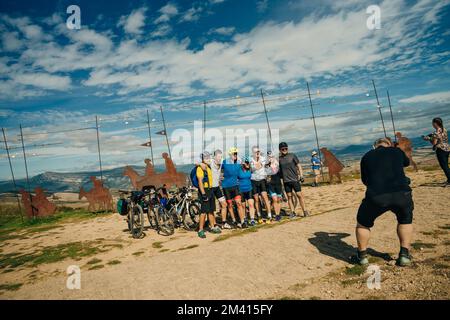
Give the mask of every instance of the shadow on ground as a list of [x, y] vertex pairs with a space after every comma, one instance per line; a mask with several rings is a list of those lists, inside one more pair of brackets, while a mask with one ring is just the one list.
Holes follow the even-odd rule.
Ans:
[[[343, 239], [351, 235], [347, 233], [336, 233], [320, 232], [316, 232], [313, 237], [308, 239], [309, 242], [317, 248], [320, 253], [331, 257], [335, 259], [350, 263], [350, 257], [356, 253], [356, 248], [346, 243]], [[386, 261], [392, 260], [392, 257], [387, 253], [383, 253], [375, 250], [370, 247], [367, 251], [369, 255], [380, 258]]]

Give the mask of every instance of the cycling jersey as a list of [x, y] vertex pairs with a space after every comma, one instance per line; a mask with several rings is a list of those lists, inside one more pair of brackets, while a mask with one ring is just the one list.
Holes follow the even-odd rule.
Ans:
[[238, 179], [239, 172], [241, 169], [241, 163], [238, 159], [235, 163], [232, 159], [227, 159], [222, 162], [223, 179], [222, 184], [223, 189], [224, 188], [230, 188], [236, 186], [239, 184]]
[[[251, 162], [251, 166], [252, 174], [251, 179], [257, 181], [265, 180], [267, 175], [265, 167], [266, 161], [265, 157], [261, 156], [260, 156], [258, 161], [254, 158], [252, 156]], [[256, 168], [256, 167], [258, 163], [259, 163], [261, 167], [260, 168]]]
[[311, 164], [312, 164], [311, 166], [312, 170], [319, 170], [320, 168], [321, 163], [320, 162], [319, 158], [317, 156], [313, 156], [311, 159]]
[[239, 172], [238, 178], [239, 180], [239, 189], [241, 193], [243, 192], [247, 192], [252, 190], [251, 175], [252, 175], [250, 170], [245, 170], [241, 168]]
[[222, 169], [222, 163], [218, 164], [217, 165], [214, 159], [211, 159], [210, 166], [212, 173], [212, 187], [219, 187], [220, 181], [220, 177]]

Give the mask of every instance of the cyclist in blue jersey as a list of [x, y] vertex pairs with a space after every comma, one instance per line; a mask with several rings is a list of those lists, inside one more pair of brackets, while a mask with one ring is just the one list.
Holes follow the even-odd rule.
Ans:
[[256, 226], [255, 217], [255, 210], [253, 194], [253, 188], [251, 179], [252, 173], [251, 171], [250, 160], [248, 157], [244, 157], [242, 162], [242, 166], [239, 172], [238, 178], [239, 182], [239, 189], [241, 196], [242, 202], [244, 206], [245, 211], [245, 203], [247, 203], [249, 210], [250, 222], [250, 226]]
[[314, 174], [314, 182], [312, 185], [313, 187], [317, 187], [318, 185], [319, 179], [321, 175], [321, 166], [322, 164], [318, 156], [318, 155], [317, 151], [313, 150], [312, 152], [311, 161], [311, 168]]
[[241, 168], [241, 164], [238, 158], [238, 150], [235, 146], [229, 149], [229, 158], [224, 160], [222, 164], [223, 177], [222, 186], [223, 190], [228, 206], [228, 210], [232, 219], [234, 224], [236, 223], [233, 206], [233, 202], [235, 202], [240, 220], [236, 227], [242, 227], [242, 223], [244, 222], [244, 210], [241, 201], [241, 196], [239, 190], [239, 185], [238, 178], [239, 172]]

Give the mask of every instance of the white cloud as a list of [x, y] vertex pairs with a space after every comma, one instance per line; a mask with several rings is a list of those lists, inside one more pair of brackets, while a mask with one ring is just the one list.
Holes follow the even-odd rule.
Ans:
[[268, 0], [257, 0], [256, 5], [257, 11], [261, 13], [261, 12], [265, 12], [268, 8]]
[[172, 17], [176, 16], [178, 13], [178, 9], [176, 5], [171, 3], [167, 3], [166, 5], [159, 9], [159, 12], [162, 14], [153, 22], [156, 24], [157, 24], [170, 21]]
[[70, 88], [71, 84], [71, 78], [67, 76], [62, 76], [52, 75], [45, 73], [25, 73], [23, 74], [18, 74], [13, 77], [13, 81], [17, 82], [17, 83], [25, 85], [29, 85], [37, 87], [44, 89], [55, 90], [65, 90]]
[[450, 91], [441, 91], [439, 92], [435, 92], [427, 94], [420, 95], [416, 95], [408, 98], [400, 99], [399, 102], [402, 103], [450, 103]]
[[23, 43], [19, 40], [17, 32], [4, 32], [1, 37], [2, 39], [3, 49], [6, 51], [15, 51], [21, 48]]
[[200, 18], [200, 14], [203, 12], [203, 8], [201, 7], [192, 7], [186, 11], [183, 15], [180, 20], [182, 22], [189, 22], [196, 21]]
[[212, 34], [227, 35], [231, 35], [235, 32], [235, 28], [233, 27], [218, 27], [220, 28], [215, 28], [208, 31], [208, 34]]
[[126, 16], [122, 16], [119, 21], [118, 26], [122, 26], [124, 30], [126, 33], [135, 34], [142, 34], [143, 30], [141, 29], [144, 27], [145, 23], [145, 13], [147, 9], [145, 7], [137, 10], [134, 10], [130, 15]]

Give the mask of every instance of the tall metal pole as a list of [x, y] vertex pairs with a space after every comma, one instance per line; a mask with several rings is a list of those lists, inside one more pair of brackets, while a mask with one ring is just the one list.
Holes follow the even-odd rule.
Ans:
[[10, 155], [5, 130], [3, 127], [2, 130], [4, 141], [5, 147], [7, 154], [8, 159], [14, 188], [15, 193], [16, 191], [16, 195], [18, 206], [19, 211], [21, 218], [22, 223], [23, 221], [23, 216], [19, 198], [16, 181], [15, 178], [13, 169]]
[[203, 131], [202, 135], [203, 147], [203, 151], [205, 150], [206, 146], [206, 101], [204, 101], [203, 106]]
[[28, 170], [26, 155], [24, 142], [22, 126], [23, 125], [19, 124], [20, 129], [20, 133], [22, 148], [24, 160], [26, 177], [28, 193], [29, 193], [31, 209], [32, 209], [32, 216], [34, 219], [35, 215], [35, 209], [32, 202], [31, 188], [30, 186]]
[[163, 123], [164, 131], [166, 139], [167, 147], [168, 147], [169, 157], [172, 159], [170, 147], [168, 138], [168, 134], [167, 132], [165, 120], [163, 110], [161, 105], [160, 107], [161, 115]]
[[150, 121], [149, 112], [147, 108], [147, 116], [148, 132], [150, 145], [151, 153], [152, 164], [154, 165], [153, 147], [152, 145], [151, 130]]
[[98, 154], [100, 170], [101, 181], [103, 182], [102, 162], [101, 157], [100, 141], [99, 134], [99, 132], [98, 117], [96, 114], [95, 118], [96, 122], [96, 132], [97, 140]]
[[273, 152], [273, 147], [272, 136], [271, 129], [269, 121], [268, 114], [264, 97], [263, 89], [261, 89], [260, 92], [263, 105], [266, 119], [266, 121], [268, 129], [270, 142], [271, 151]]
[[392, 107], [390, 99], [389, 91], [387, 90], [386, 89], [387, 94], [388, 102], [390, 110], [391, 119], [393, 128], [394, 136], [394, 142], [396, 143], [397, 141], [395, 125], [394, 120], [393, 114]]
[[375, 94], [377, 102], [377, 107], [379, 111], [380, 117], [382, 124], [385, 137], [387, 138], [387, 136], [384, 121], [383, 116], [381, 110], [381, 105], [380, 105], [378, 96], [377, 91], [374, 80], [372, 80], [372, 82], [374, 89]]
[[307, 88], [310, 105], [312, 116], [313, 123], [315, 132], [317, 151], [319, 156], [319, 160], [321, 164], [320, 169], [321, 167], [321, 172], [322, 180], [324, 183], [324, 178], [322, 162], [321, 155], [320, 147], [317, 130], [315, 119], [315, 115], [314, 113], [312, 101], [310, 91], [309, 83], [307, 81]]

